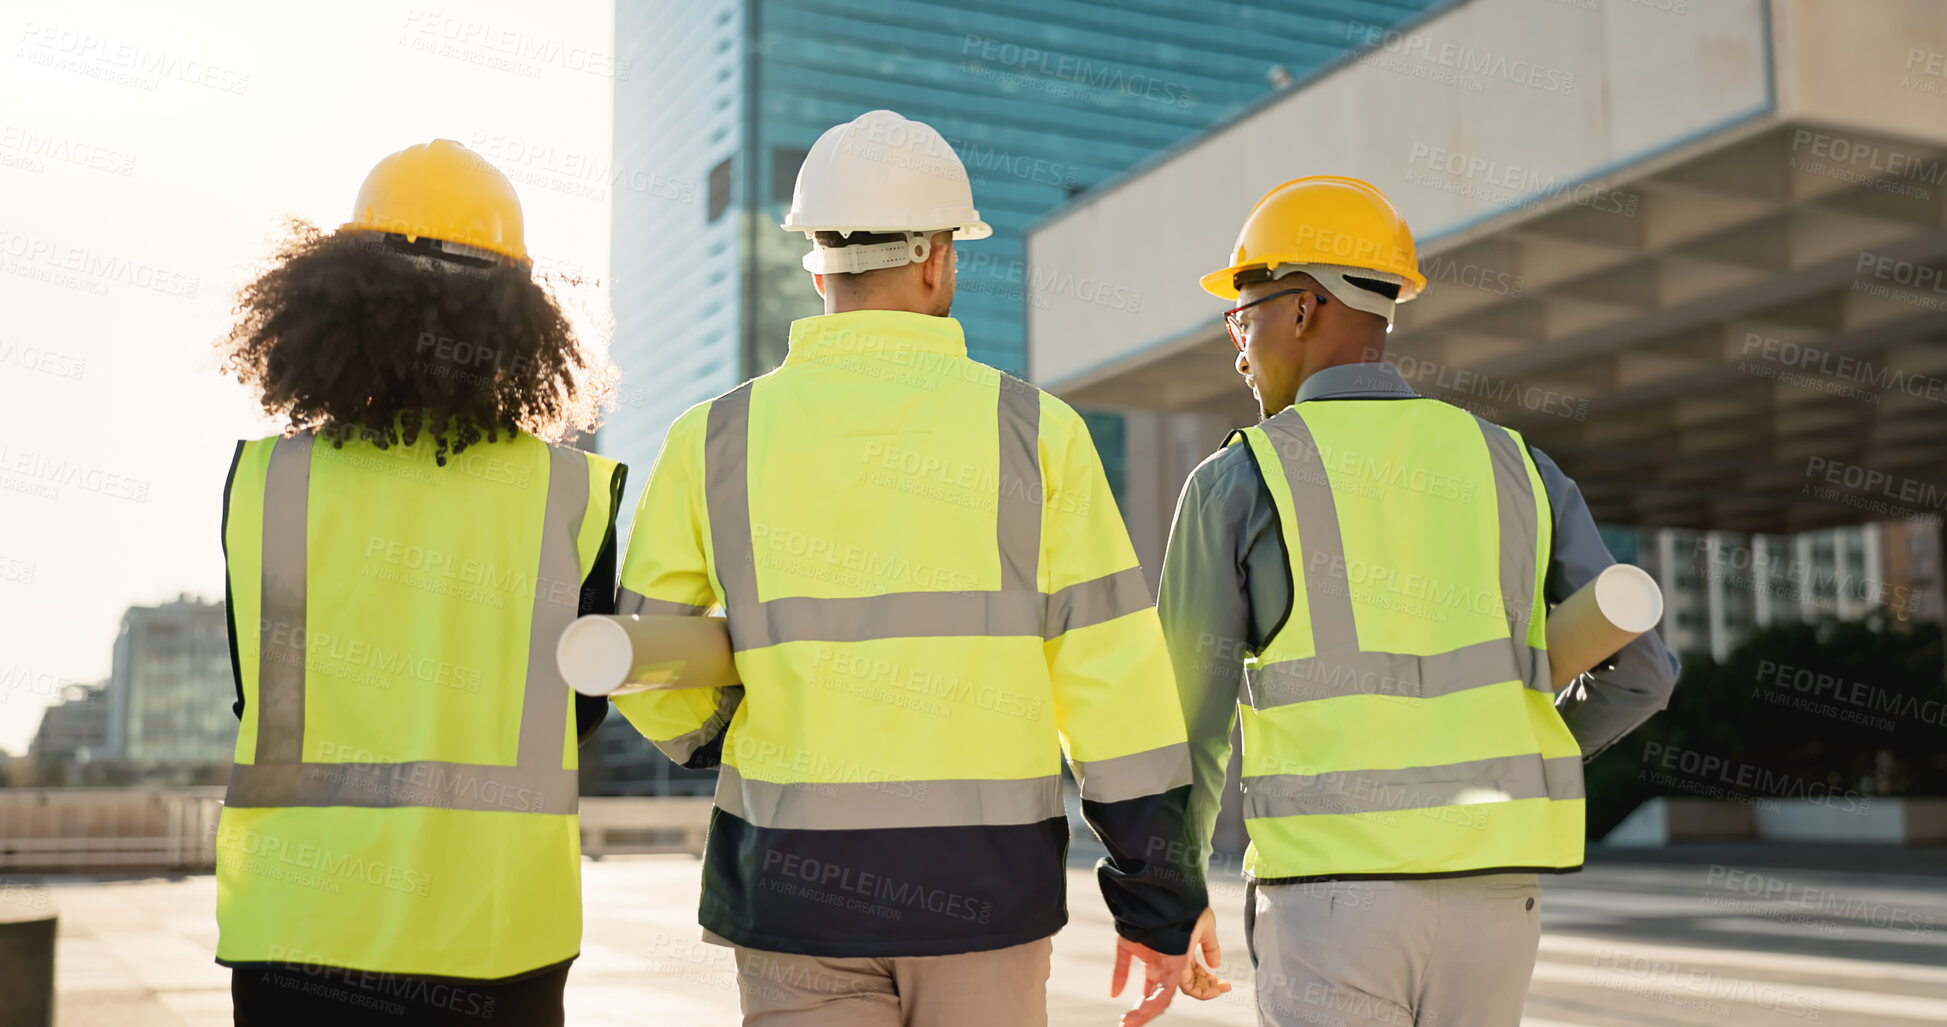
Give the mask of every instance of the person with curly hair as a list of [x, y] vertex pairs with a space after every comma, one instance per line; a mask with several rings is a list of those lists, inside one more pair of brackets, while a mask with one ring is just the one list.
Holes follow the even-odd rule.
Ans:
[[532, 273], [518, 198], [506, 177], [457, 142], [438, 139], [385, 157], [364, 181], [350, 221], [331, 234], [297, 221], [266, 271], [239, 292], [234, 329], [221, 344], [225, 371], [252, 388], [283, 434], [238, 444], [226, 485], [222, 542], [240, 737], [218, 833], [218, 962], [232, 968], [235, 1023], [456, 1022], [563, 1023], [563, 989], [581, 932], [576, 750], [606, 714], [604, 700], [575, 700], [555, 666], [554, 642], [576, 615], [614, 612], [615, 516], [627, 469], [611, 460], [558, 444], [565, 433], [592, 431], [614, 375], [602, 357], [583, 351], [555, 294]]

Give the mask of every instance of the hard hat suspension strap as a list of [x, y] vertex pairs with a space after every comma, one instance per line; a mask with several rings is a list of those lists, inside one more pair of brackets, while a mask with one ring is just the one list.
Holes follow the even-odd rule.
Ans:
[[817, 246], [803, 258], [803, 267], [816, 274], [858, 273], [902, 266], [925, 261], [931, 254], [931, 232], [902, 232], [904, 240], [832, 248]]

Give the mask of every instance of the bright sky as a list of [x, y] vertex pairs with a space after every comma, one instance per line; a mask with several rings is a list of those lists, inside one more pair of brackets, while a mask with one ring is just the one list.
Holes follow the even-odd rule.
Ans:
[[629, 70], [613, 53], [613, 7], [607, 0], [477, 0], [431, 8], [364, 0], [302, 5], [194, 0], [164, 4], [102, 0], [5, 0], [0, 21], [0, 750], [21, 754], [62, 682], [105, 679], [123, 610], [189, 593], [221, 598], [220, 491], [236, 439], [272, 433], [243, 387], [220, 376], [211, 344], [228, 331], [230, 299], [288, 213], [331, 227], [344, 220], [363, 175], [385, 154], [441, 136], [472, 146], [513, 175], [525, 209], [528, 248], [542, 263], [607, 279], [613, 75]]

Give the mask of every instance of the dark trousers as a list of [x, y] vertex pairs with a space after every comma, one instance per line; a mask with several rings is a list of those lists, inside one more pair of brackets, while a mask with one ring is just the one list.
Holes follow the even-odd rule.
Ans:
[[436, 1025], [440, 1027], [563, 1027], [563, 997], [570, 961], [515, 978], [488, 981], [381, 974], [335, 967], [296, 965], [233, 967], [232, 992], [236, 1027], [344, 1027], [348, 1025]]

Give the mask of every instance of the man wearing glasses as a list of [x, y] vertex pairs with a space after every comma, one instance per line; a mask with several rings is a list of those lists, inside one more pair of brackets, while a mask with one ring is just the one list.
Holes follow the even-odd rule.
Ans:
[[1581, 764], [1665, 706], [1679, 666], [1652, 631], [1557, 698], [1552, 688], [1543, 633], [1547, 604], [1561, 601], [1613, 562], [1574, 483], [1516, 433], [1415, 391], [1383, 357], [1395, 307], [1424, 289], [1409, 229], [1383, 193], [1354, 178], [1307, 177], [1278, 186], [1249, 214], [1229, 266], [1204, 277], [1206, 291], [1238, 302], [1224, 317], [1262, 418], [1193, 471], [1180, 500], [1161, 578], [1159, 608], [1181, 692], [1194, 762], [1190, 818], [1207, 858], [1236, 725], [1241, 726], [1244, 819], [1252, 841], [1242, 867], [1250, 883], [1246, 911], [1261, 1024], [1518, 1024], [1539, 939], [1537, 874], [1579, 870], [1584, 836]]

